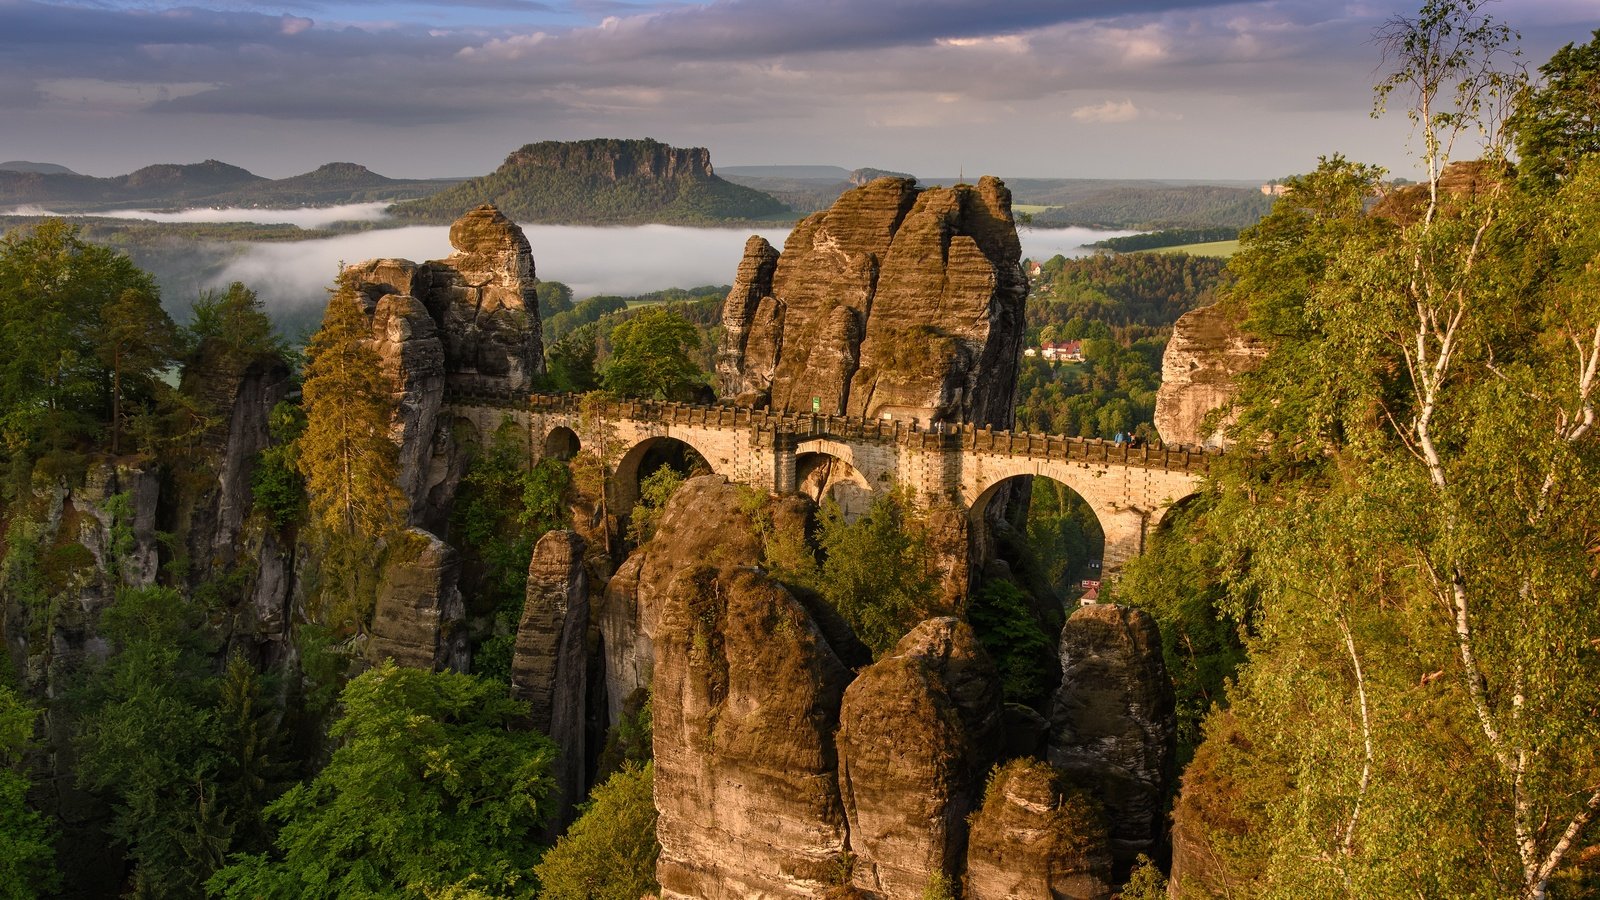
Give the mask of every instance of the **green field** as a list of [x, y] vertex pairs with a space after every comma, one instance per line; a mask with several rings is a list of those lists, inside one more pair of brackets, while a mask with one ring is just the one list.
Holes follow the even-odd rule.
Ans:
[[1186, 253], [1194, 256], [1231, 257], [1239, 250], [1239, 240], [1228, 240], [1157, 248], [1141, 252], [1148, 252], [1169, 254], [1174, 253]]
[[1013, 213], [1037, 214], [1054, 207], [1043, 205], [1014, 203], [1012, 206]]

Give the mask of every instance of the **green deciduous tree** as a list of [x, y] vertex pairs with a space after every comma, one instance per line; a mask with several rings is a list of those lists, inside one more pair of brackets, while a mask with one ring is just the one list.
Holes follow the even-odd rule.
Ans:
[[1535, 188], [1549, 188], [1572, 175], [1582, 159], [1600, 154], [1600, 29], [1587, 44], [1567, 44], [1539, 69], [1544, 81], [1520, 95], [1511, 124], [1515, 132], [1520, 175]]
[[526, 896], [539, 848], [532, 839], [553, 809], [550, 767], [557, 751], [547, 738], [519, 727], [527, 715], [526, 705], [508, 698], [501, 683], [455, 673], [436, 673], [400, 668], [388, 662], [353, 679], [341, 694], [343, 713], [330, 732], [339, 743], [326, 766], [315, 778], [291, 789], [267, 809], [268, 817], [280, 825], [273, 852], [239, 858], [213, 878], [209, 888], [219, 896], [244, 900], [307, 898], [412, 897], [457, 887], [492, 897]]
[[693, 324], [676, 311], [664, 306], [653, 306], [642, 309], [634, 316], [616, 327], [611, 334], [613, 354], [602, 375], [602, 386], [608, 391], [621, 396], [649, 399], [686, 401], [692, 399], [699, 388], [706, 384], [706, 375], [693, 360], [701, 340]]
[[[1246, 240], [1275, 242], [1243, 253], [1246, 271], [1270, 254], [1286, 278], [1240, 277], [1236, 296], [1273, 348], [1258, 373], [1243, 380], [1236, 437], [1261, 453], [1229, 457], [1217, 467], [1218, 507], [1209, 513], [1231, 604], [1248, 624], [1248, 659], [1229, 694], [1233, 708], [1213, 716], [1196, 762], [1212, 789], [1185, 790], [1184, 806], [1209, 810], [1216, 858], [1264, 897], [1417, 896], [1546, 898], [1555, 875], [1593, 836], [1600, 799], [1600, 659], [1593, 514], [1600, 502], [1600, 447], [1594, 430], [1600, 375], [1600, 166], [1581, 162], [1558, 191], [1523, 193], [1500, 160], [1486, 108], [1508, 81], [1489, 67], [1507, 34], [1478, 15], [1480, 3], [1431, 2], [1390, 34], [1399, 70], [1387, 84], [1409, 86], [1430, 180], [1363, 216], [1362, 174], [1335, 160], [1298, 184], [1330, 189], [1345, 213], [1275, 214]], [[1468, 185], [1443, 179], [1453, 141], [1482, 124], [1492, 140]]]
[[60, 220], [46, 220], [28, 233], [18, 228], [0, 239], [0, 393], [7, 401], [0, 413], [0, 437], [9, 453], [44, 439], [57, 446], [92, 436], [123, 398], [113, 395], [113, 369], [118, 349], [131, 350], [126, 338], [141, 323], [150, 329], [150, 347], [139, 360], [138, 375], [146, 378], [170, 360], [172, 324], [159, 307], [155, 282], [119, 252], [80, 240], [79, 229]]
[[926, 538], [912, 516], [908, 502], [895, 494], [884, 494], [875, 499], [869, 510], [854, 522], [847, 521], [840, 507], [830, 499], [824, 503], [819, 516], [818, 542], [824, 555], [816, 588], [875, 655], [881, 655], [925, 617], [937, 596]]
[[647, 762], [642, 766], [630, 764], [595, 788], [583, 812], [534, 870], [540, 884], [540, 896], [549, 900], [633, 900], [659, 890], [655, 878], [655, 863], [660, 850], [656, 837], [657, 814], [653, 796], [653, 765]]
[[24, 755], [32, 739], [39, 712], [27, 705], [17, 693], [8, 686], [0, 683], [0, 900], [29, 900], [48, 895], [59, 886], [59, 874], [55, 867], [55, 853], [49, 826], [45, 817], [27, 802], [30, 780], [26, 773]]

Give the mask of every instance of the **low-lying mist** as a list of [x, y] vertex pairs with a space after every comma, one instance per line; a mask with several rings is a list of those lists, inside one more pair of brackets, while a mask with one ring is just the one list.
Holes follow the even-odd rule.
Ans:
[[377, 222], [386, 219], [387, 201], [323, 207], [309, 207], [286, 209], [246, 208], [195, 208], [176, 211], [136, 210], [113, 210], [88, 213], [61, 213], [34, 206], [21, 207], [2, 213], [6, 215], [57, 217], [68, 218], [90, 216], [97, 218], [148, 221], [162, 223], [189, 224], [247, 223], [254, 224], [287, 224], [308, 229], [320, 228], [342, 222]]
[[[780, 249], [791, 229], [781, 227], [696, 228], [664, 225], [613, 227], [543, 225], [523, 225], [532, 247], [538, 278], [568, 283], [577, 299], [598, 295], [635, 295], [673, 287], [683, 288], [732, 282], [748, 236], [759, 233]], [[445, 226], [409, 226], [368, 230], [313, 240], [252, 243], [196, 243], [190, 249], [216, 262], [201, 267], [191, 258], [182, 268], [199, 277], [201, 287], [219, 288], [238, 280], [255, 290], [287, 333], [296, 334], [315, 325], [341, 265], [382, 257], [420, 261], [444, 258], [452, 252]], [[329, 207], [290, 209], [195, 209], [178, 212], [126, 210], [92, 214], [101, 217], [177, 223], [217, 223], [290, 224], [303, 228], [316, 228], [343, 221], [383, 221], [384, 203], [363, 203]], [[1024, 257], [1042, 261], [1055, 255], [1078, 256], [1091, 252], [1083, 245], [1106, 237], [1132, 233], [1075, 228], [1028, 228], [1019, 231]], [[197, 281], [186, 278], [180, 288], [171, 272], [163, 272], [163, 283], [169, 308], [183, 320]], [[55, 215], [31, 208], [18, 214]]]
[[[601, 294], [629, 296], [667, 288], [731, 283], [748, 237], [758, 233], [780, 248], [790, 232], [785, 228], [696, 228], [662, 225], [611, 227], [523, 225], [533, 250], [538, 278], [568, 283], [578, 299]], [[321, 304], [341, 265], [378, 257], [398, 257], [421, 261], [450, 255], [447, 227], [413, 226], [350, 234], [321, 240], [252, 245], [222, 270], [218, 284], [239, 280], [254, 288], [270, 308], [287, 312]], [[1132, 232], [1105, 232], [1088, 229], [1028, 229], [1020, 233], [1024, 257], [1043, 260], [1055, 255], [1078, 256], [1088, 253], [1085, 243]]]

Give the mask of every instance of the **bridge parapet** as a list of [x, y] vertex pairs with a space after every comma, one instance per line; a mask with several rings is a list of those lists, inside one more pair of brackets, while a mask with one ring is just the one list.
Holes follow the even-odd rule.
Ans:
[[[891, 443], [922, 451], [949, 451], [957, 449], [1004, 456], [1085, 461], [1196, 474], [1206, 472], [1220, 450], [1107, 441], [1098, 439], [994, 429], [967, 424], [931, 423], [764, 410], [722, 404], [708, 405], [663, 401], [627, 399], [602, 401], [601, 413], [605, 418], [690, 427], [791, 433], [802, 439], [824, 437], [854, 442]], [[498, 389], [474, 376], [452, 376], [448, 382], [449, 398], [454, 403], [526, 410], [538, 413], [576, 416], [582, 410], [582, 395], [546, 393], [521, 394]]]

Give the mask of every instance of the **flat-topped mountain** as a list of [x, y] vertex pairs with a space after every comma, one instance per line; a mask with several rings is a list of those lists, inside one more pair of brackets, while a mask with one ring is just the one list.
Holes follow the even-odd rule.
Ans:
[[468, 181], [420, 201], [399, 204], [390, 211], [397, 217], [422, 221], [450, 221], [479, 204], [491, 203], [516, 221], [561, 224], [708, 224], [736, 221], [784, 220], [793, 216], [790, 209], [768, 194], [727, 181], [715, 175], [707, 148], [676, 148], [648, 138], [644, 139], [595, 139], [569, 142], [549, 141], [529, 144], [513, 152], [494, 173]]

